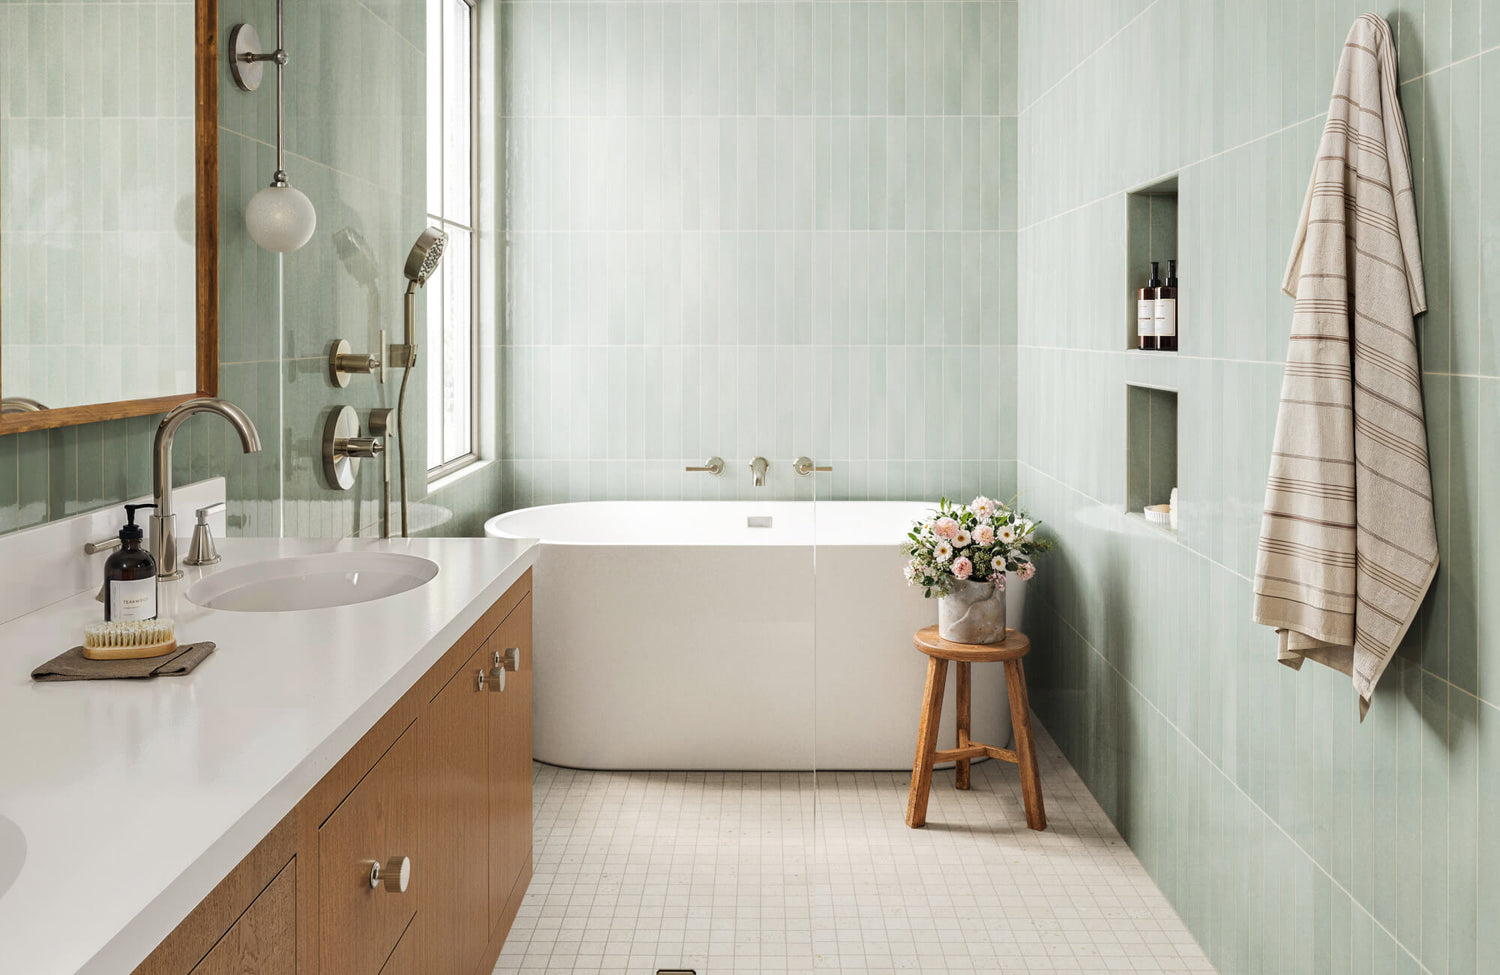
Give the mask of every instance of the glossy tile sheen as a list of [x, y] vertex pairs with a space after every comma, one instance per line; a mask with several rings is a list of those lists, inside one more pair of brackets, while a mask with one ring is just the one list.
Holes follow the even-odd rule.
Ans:
[[[1476, 972], [1500, 969], [1499, 947], [1483, 922], [1498, 893], [1485, 793], [1487, 744], [1500, 720], [1500, 628], [1492, 608], [1497, 521], [1486, 508], [1496, 458], [1482, 425], [1498, 406], [1489, 298], [1493, 283], [1492, 121], [1500, 96], [1494, 33], [1500, 7], [1475, 0], [1419, 0], [1382, 10], [1396, 33], [1430, 308], [1418, 321], [1442, 563], [1434, 589], [1361, 724], [1346, 677], [1316, 666], [1293, 672], [1275, 664], [1273, 633], [1250, 622], [1251, 581], [1291, 309], [1280, 283], [1344, 35], [1358, 8], [1332, 0], [1301, 3], [1074, 2], [1021, 5], [1018, 266], [1018, 487], [1059, 543], [1033, 585], [1044, 610], [1027, 618], [1034, 643], [1056, 648], [1031, 666], [1034, 705], [1082, 777], [1222, 972]], [[1120, 350], [1122, 313], [1140, 269], [1125, 264], [1147, 239], [1129, 191], [1176, 178], [1181, 353], [1155, 357]], [[1123, 517], [1132, 440], [1124, 423], [1127, 385], [1177, 389], [1180, 531], [1174, 540]]]
[[927, 828], [912, 831], [903, 823], [907, 773], [623, 773], [573, 771], [538, 765], [535, 778], [535, 875], [495, 971], [522, 973], [639, 973], [680, 966], [700, 972], [935, 972], [1006, 973], [1209, 972], [1215, 970], [1045, 732], [1038, 743], [1050, 827], [1040, 834], [1026, 829], [1015, 768], [992, 761], [974, 765], [972, 791], [956, 792], [950, 771], [936, 773]]

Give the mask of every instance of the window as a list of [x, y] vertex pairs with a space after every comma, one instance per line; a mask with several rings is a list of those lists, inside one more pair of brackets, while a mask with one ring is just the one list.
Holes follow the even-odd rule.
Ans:
[[476, 55], [473, 4], [467, 0], [428, 0], [427, 119], [428, 214], [430, 223], [449, 235], [441, 266], [426, 287], [427, 320], [428, 432], [428, 477], [440, 477], [476, 460], [478, 380], [476, 275], [474, 265], [476, 223], [474, 177]]

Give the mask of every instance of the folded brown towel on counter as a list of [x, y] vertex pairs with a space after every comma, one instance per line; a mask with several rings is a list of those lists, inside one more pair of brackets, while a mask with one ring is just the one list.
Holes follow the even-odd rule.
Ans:
[[32, 679], [38, 681], [61, 681], [115, 679], [147, 679], [162, 676], [182, 676], [191, 672], [214, 651], [216, 645], [210, 641], [180, 645], [173, 653], [151, 658], [96, 660], [83, 656], [82, 647], [75, 647], [41, 665], [32, 672]]

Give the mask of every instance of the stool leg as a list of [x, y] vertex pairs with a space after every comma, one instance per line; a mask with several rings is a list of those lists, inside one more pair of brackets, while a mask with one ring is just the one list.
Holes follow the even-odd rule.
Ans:
[[930, 656], [928, 667], [924, 698], [906, 816], [907, 826], [917, 828], [925, 825], [944, 690], [946, 680], [947, 660]]
[[[962, 748], [971, 744], [970, 731], [971, 731], [970, 662], [961, 661], [956, 663], [956, 683], [957, 747]], [[970, 760], [966, 758], [956, 760], [955, 788], [967, 791], [970, 787]]]
[[1044, 830], [1046, 826], [1045, 810], [1036, 760], [1027, 689], [1021, 660], [1005, 661], [1005, 666], [1017, 757], [1028, 827], [1035, 830]]

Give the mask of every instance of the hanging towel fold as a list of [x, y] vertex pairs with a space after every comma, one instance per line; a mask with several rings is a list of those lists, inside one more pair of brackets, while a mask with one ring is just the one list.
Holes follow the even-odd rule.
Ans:
[[1296, 669], [1307, 658], [1351, 675], [1363, 718], [1375, 685], [1406, 633], [1436, 572], [1438, 556], [1414, 316], [1426, 310], [1407, 138], [1399, 104], [1394, 44], [1386, 21], [1369, 12], [1356, 19], [1344, 46], [1324, 128], [1282, 288], [1295, 302], [1254, 580], [1256, 622], [1277, 628], [1280, 661]]

